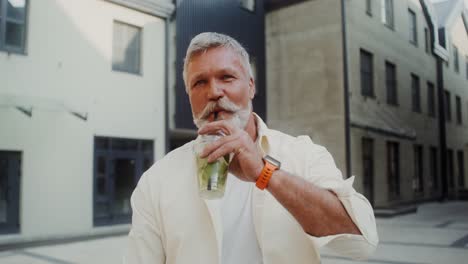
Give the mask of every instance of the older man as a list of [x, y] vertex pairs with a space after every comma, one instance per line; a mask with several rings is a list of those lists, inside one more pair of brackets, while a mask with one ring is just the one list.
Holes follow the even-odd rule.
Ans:
[[375, 250], [378, 240], [372, 208], [364, 197], [352, 188], [353, 177], [345, 181], [325, 148], [315, 144], [307, 136], [293, 137], [268, 128], [260, 118], [252, 112], [252, 100], [255, 94], [255, 85], [247, 52], [237, 41], [228, 36], [216, 33], [202, 33], [193, 38], [187, 50], [183, 75], [193, 114], [200, 135], [211, 134], [222, 131], [226, 136], [206, 146], [201, 155], [211, 161], [232, 153], [225, 195], [221, 200], [203, 200], [198, 194], [195, 157], [193, 153], [193, 141], [171, 152], [144, 173], [132, 196], [133, 217], [128, 250], [125, 256], [126, 263], [224, 263], [320, 263], [319, 247], [327, 245], [339, 253], [354, 258], [366, 258]]

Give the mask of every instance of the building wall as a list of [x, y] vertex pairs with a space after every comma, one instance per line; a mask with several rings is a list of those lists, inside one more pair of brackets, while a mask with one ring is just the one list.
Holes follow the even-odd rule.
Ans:
[[[431, 198], [436, 195], [430, 190], [429, 167], [429, 146], [438, 146], [438, 130], [437, 119], [428, 115], [427, 96], [427, 82], [431, 82], [436, 86], [436, 64], [435, 59], [430, 53], [426, 53], [424, 43], [425, 39], [424, 30], [427, 25], [419, 1], [415, 0], [394, 1], [394, 29], [391, 29], [382, 23], [381, 8], [381, 1], [372, 1], [372, 15], [366, 14], [365, 1], [354, 0], [346, 2], [346, 17], [348, 52], [350, 113], [351, 124], [360, 124], [360, 127], [352, 125], [351, 140], [352, 173], [357, 176], [355, 185], [358, 190], [363, 190], [363, 175], [361, 141], [363, 136], [374, 138], [374, 190], [375, 206], [379, 207]], [[399, 142], [400, 146], [400, 180], [401, 192], [400, 199], [390, 200], [387, 193], [387, 159], [386, 144], [388, 140]], [[373, 54], [373, 76], [375, 97], [363, 96], [361, 92], [360, 63], [360, 48]], [[414, 171], [413, 156], [413, 144], [423, 144], [424, 174], [424, 191], [422, 195], [415, 194], [412, 187]], [[396, 66], [398, 105], [391, 105], [387, 103], [387, 95], [385, 73], [385, 64], [387, 60]], [[412, 112], [411, 73], [417, 74], [420, 80], [420, 91], [421, 113]], [[417, 47], [409, 42], [409, 22], [408, 7], [416, 13], [418, 42]], [[376, 133], [375, 129], [384, 130], [391, 133]], [[361, 126], [367, 126], [372, 129], [362, 129]]]
[[[26, 54], [22, 55], [0, 52], [0, 105], [0, 124], [0, 150], [16, 150], [22, 152], [22, 170], [20, 190], [20, 234], [0, 236], [0, 242], [7, 242], [103, 232], [110, 228], [93, 228], [93, 136], [106, 136], [154, 140], [155, 159], [164, 156], [164, 45], [165, 39], [163, 19], [108, 2], [96, 0], [77, 1], [57, 0], [39, 1], [29, 1]], [[112, 71], [112, 39], [114, 19], [142, 28], [142, 73], [138, 75]], [[32, 117], [28, 116], [15, 109], [16, 106], [32, 107]], [[87, 121], [70, 114], [69, 109], [87, 113]]]
[[[450, 92], [451, 98], [451, 121], [446, 123], [447, 139], [447, 148], [454, 150], [455, 156], [457, 151], [464, 151], [465, 167], [465, 171], [464, 175], [465, 181], [465, 189], [468, 185], [468, 104], [468, 82], [467, 69], [466, 69], [468, 61], [468, 36], [467, 29], [464, 24], [462, 16], [458, 15], [448, 33], [448, 41], [449, 61], [443, 66], [444, 82], [444, 88]], [[455, 96], [459, 96], [461, 99], [462, 113], [462, 124], [457, 124], [456, 107], [456, 101]], [[459, 62], [459, 72], [455, 72], [453, 48], [453, 44], [458, 48]], [[464, 186], [458, 186], [458, 176], [459, 174], [456, 155], [454, 160], [455, 182], [455, 186], [462, 188]]]
[[345, 175], [345, 130], [343, 88], [343, 67], [341, 17], [341, 0], [317, 0], [303, 2], [273, 11], [267, 14], [265, 19], [267, 80], [267, 119], [269, 126], [293, 135], [309, 135], [313, 141], [326, 147], [332, 154], [339, 168]]

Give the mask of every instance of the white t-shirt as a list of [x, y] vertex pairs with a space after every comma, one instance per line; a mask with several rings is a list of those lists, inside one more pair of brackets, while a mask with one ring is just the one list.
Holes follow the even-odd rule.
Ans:
[[225, 193], [220, 202], [220, 208], [223, 233], [221, 260], [221, 264], [236, 264], [240, 263], [251, 264], [259, 264], [263, 263], [261, 250], [259, 246], [254, 226], [252, 211], [252, 196], [254, 184], [250, 182], [243, 182], [233, 175], [229, 174], [227, 180]]

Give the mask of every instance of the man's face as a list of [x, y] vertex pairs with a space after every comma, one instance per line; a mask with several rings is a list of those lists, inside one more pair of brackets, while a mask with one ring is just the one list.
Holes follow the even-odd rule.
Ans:
[[251, 102], [255, 93], [255, 88], [253, 79], [249, 76], [248, 71], [244, 66], [239, 55], [235, 52], [228, 48], [220, 47], [216, 47], [200, 53], [193, 55], [187, 67], [187, 81], [186, 83], [194, 119], [196, 124], [200, 127], [203, 123], [215, 120], [215, 116], [219, 119], [223, 119], [228, 120], [238, 118], [241, 114], [241, 124], [245, 123], [242, 117], [246, 118], [246, 112], [250, 113]]

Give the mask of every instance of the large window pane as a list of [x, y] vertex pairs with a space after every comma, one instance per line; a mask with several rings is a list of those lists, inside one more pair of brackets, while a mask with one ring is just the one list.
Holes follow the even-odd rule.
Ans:
[[445, 90], [444, 93], [445, 109], [446, 121], [451, 121], [451, 96], [449, 91]]
[[97, 158], [97, 194], [100, 195], [106, 195], [107, 193], [107, 186], [106, 167], [106, 161], [105, 157], [101, 156]]
[[26, 2], [25, 0], [8, 0], [7, 3], [7, 17], [15, 20], [19, 20], [24, 21], [25, 18]]
[[464, 152], [461, 150], [457, 152], [458, 170], [458, 187], [459, 189], [463, 189], [465, 186], [465, 178], [464, 180], [465, 175], [464, 156]]
[[458, 48], [455, 46], [453, 46], [453, 56], [454, 68], [455, 72], [459, 73], [459, 61]]
[[20, 48], [22, 47], [24, 30], [24, 26], [20, 24], [9, 22], [6, 23], [6, 28], [5, 41], [6, 45], [12, 46]]
[[114, 22], [113, 49], [113, 62], [112, 66], [113, 70], [122, 71], [126, 72], [140, 74], [141, 42], [141, 29], [137, 27], [126, 24], [119, 22]]
[[255, 4], [256, 0], [240, 0], [240, 3], [241, 7], [242, 7], [252, 12], [255, 12]]
[[432, 190], [437, 190], [438, 186], [438, 165], [437, 148], [435, 147], [431, 147], [430, 150], [430, 168], [431, 182]]
[[7, 198], [8, 190], [8, 160], [5, 158], [1, 158], [0, 156], [0, 224], [8, 222], [7, 221], [7, 206], [8, 196]]
[[421, 145], [415, 145], [414, 148], [414, 165], [413, 186], [413, 190], [416, 192], [423, 192], [424, 188], [423, 177], [423, 150]]
[[396, 69], [395, 65], [389, 62], [386, 62], [386, 78], [387, 98], [387, 103], [389, 104], [396, 105], [398, 102], [397, 96], [396, 79]]
[[131, 194], [135, 186], [134, 182], [136, 177], [137, 177], [135, 167], [135, 159], [119, 158], [114, 161], [114, 169], [115, 173], [114, 177], [114, 200], [112, 204], [112, 211], [113, 215], [125, 215], [131, 213], [130, 200]]
[[456, 96], [456, 110], [457, 120], [457, 124], [462, 124], [462, 113], [461, 98], [458, 96]]
[[411, 74], [411, 78], [412, 82], [411, 81], [412, 87], [412, 110], [415, 112], [421, 112], [420, 93], [420, 84], [419, 77], [413, 74]]
[[388, 191], [389, 199], [394, 199], [400, 195], [400, 181], [399, 150], [399, 142], [387, 142], [387, 175]]
[[393, 0], [382, 0], [381, 4], [382, 8], [382, 22], [389, 27], [393, 29], [394, 28], [393, 9]]
[[435, 117], [435, 93], [434, 84], [433, 84], [429, 82], [427, 83], [428, 93], [428, 112], [429, 116], [434, 117]]
[[412, 10], [408, 9], [409, 19], [409, 38], [410, 42], [416, 45], [417, 43], [417, 26], [416, 15]]
[[373, 67], [372, 54], [364, 50], [360, 50], [361, 76], [361, 94], [364, 96], [374, 96], [373, 81]]

